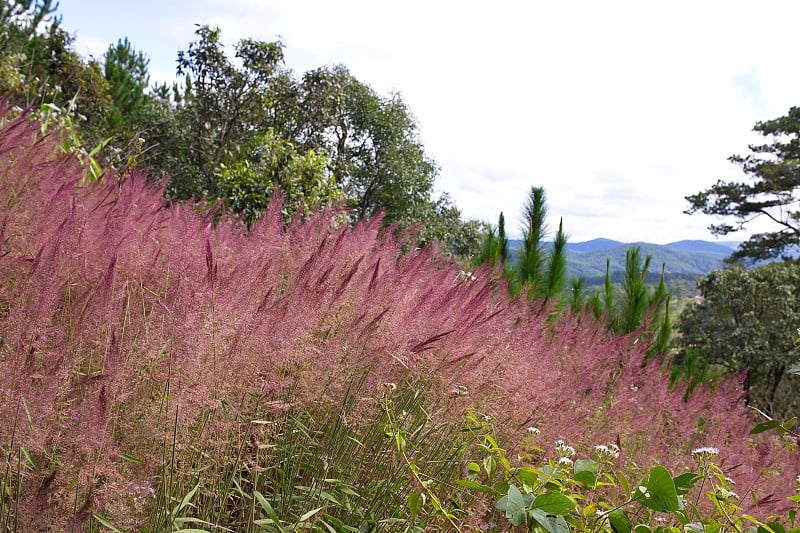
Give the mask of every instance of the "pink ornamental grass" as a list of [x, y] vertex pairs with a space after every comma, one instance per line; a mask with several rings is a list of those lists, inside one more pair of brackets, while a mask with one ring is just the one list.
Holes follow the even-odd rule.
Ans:
[[[278, 398], [304, 405], [338, 405], [354, 374], [368, 371], [349, 419], [374, 415], [373, 399], [382, 384], [421, 380], [436, 386], [425, 393], [432, 413], [457, 423], [464, 408], [474, 406], [497, 421], [497, 430], [510, 438], [532, 425], [540, 429], [542, 441], [562, 439], [588, 454], [595, 444], [620, 443], [619, 467], [640, 472], [657, 462], [676, 470], [691, 464], [691, 449], [707, 444], [720, 448], [720, 462], [763, 506], [744, 500], [745, 507], [761, 516], [784, 508], [800, 469], [797, 453], [771, 440], [747, 436], [753, 422], [739, 399], [738, 382], [730, 381], [714, 391], [700, 390], [684, 403], [681, 391], [670, 391], [659, 365], [645, 363], [644, 348], [629, 337], [610, 337], [599, 323], [563, 316], [553, 324], [541, 306], [512, 302], [484, 271], [473, 280], [430, 248], [406, 252], [377, 219], [347, 227], [334, 210], [322, 210], [305, 222], [283, 222], [277, 201], [249, 232], [237, 219], [199, 213], [193, 205], [165, 205], [161, 190], [136, 173], [118, 184], [113, 174], [90, 186], [83, 185], [77, 161], [57, 154], [53, 140], [38, 136], [38, 127], [24, 118], [7, 121], [0, 133], [0, 229], [3, 247], [0, 262], [0, 330], [4, 348], [0, 362], [0, 439], [8, 461], [15, 464], [23, 448], [34, 463], [19, 466], [23, 474], [19, 516], [33, 524], [82, 522], [93, 509], [122, 520], [132, 504], [119, 495], [157, 483], [166, 443], [176, 436], [177, 447], [187, 447], [200, 420], [224, 403], [253, 410], [247, 416], [268, 415]], [[209, 450], [235, 430], [215, 418], [206, 429]]]

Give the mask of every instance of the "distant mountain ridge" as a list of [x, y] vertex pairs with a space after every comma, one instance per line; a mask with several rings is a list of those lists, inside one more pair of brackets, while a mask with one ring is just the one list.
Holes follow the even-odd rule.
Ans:
[[[589, 285], [605, 277], [606, 269], [606, 260], [610, 258], [610, 268], [613, 278], [619, 278], [624, 271], [627, 248], [631, 246], [639, 246], [643, 257], [648, 255], [652, 256], [649, 272], [654, 276], [659, 276], [663, 265], [668, 277], [694, 278], [704, 276], [710, 272], [723, 266], [723, 260], [731, 254], [739, 244], [734, 242], [714, 242], [699, 240], [684, 240], [662, 245], [643, 242], [627, 243], [601, 238], [583, 242], [567, 244], [567, 274], [568, 278], [583, 277]], [[509, 249], [512, 261], [516, 256], [517, 251], [522, 245], [522, 240], [509, 240]]]

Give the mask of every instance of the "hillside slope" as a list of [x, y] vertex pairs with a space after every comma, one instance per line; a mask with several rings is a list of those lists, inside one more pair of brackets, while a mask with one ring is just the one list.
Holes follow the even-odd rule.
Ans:
[[[174, 514], [221, 504], [236, 517], [231, 530], [255, 513], [255, 493], [278, 503], [325, 506], [313, 493], [282, 493], [280, 480], [288, 477], [304, 488], [338, 479], [356, 496], [370, 491], [397, 496], [399, 512], [406, 512], [412, 482], [384, 486], [381, 475], [406, 468], [384, 426], [378, 438], [365, 443], [357, 431], [385, 414], [387, 402], [406, 394], [423, 403], [427, 435], [449, 426], [463, 433], [468, 413], [479, 413], [515, 458], [524, 428], [534, 425], [541, 430], [541, 460], [558, 460], [552, 442], [563, 438], [587, 458], [596, 444], [618, 443], [622, 453], [616, 467], [636, 481], [656, 462], [677, 472], [694, 467], [693, 447], [718, 446], [720, 463], [760, 504], [745, 496], [740, 505], [758, 517], [785, 509], [800, 463], [778, 440], [747, 434], [754, 423], [733, 379], [695, 392], [689, 400], [669, 386], [662, 366], [646, 358], [645, 343], [632, 336], [610, 336], [598, 321], [567, 315], [555, 321], [546, 306], [515, 302], [482, 271], [474, 279], [426, 248], [402, 254], [403, 245], [381, 229], [381, 220], [344, 226], [330, 210], [314, 214], [305, 222], [284, 223], [277, 201], [254, 227], [183, 204], [165, 204], [162, 192], [137, 173], [119, 182], [113, 174], [87, 186], [77, 161], [60, 155], [56, 137], [42, 139], [39, 125], [23, 117], [0, 126], [0, 334], [0, 443], [8, 483], [1, 502], [28, 531], [84, 531], [99, 514], [124, 530], [141, 530], [153, 505], [164, 505], [170, 531], [178, 522]], [[273, 428], [298, 411], [309, 414], [302, 431], [324, 451], [306, 456], [290, 453], [287, 467], [276, 467], [274, 456], [286, 436]], [[437, 469], [437, 494], [448, 502], [468, 459], [417, 463], [419, 449], [408, 447], [415, 465]], [[370, 503], [358, 498], [335, 518], [346, 521]], [[327, 446], [334, 433], [348, 446]], [[384, 507], [363, 511], [366, 518], [384, 512]]]

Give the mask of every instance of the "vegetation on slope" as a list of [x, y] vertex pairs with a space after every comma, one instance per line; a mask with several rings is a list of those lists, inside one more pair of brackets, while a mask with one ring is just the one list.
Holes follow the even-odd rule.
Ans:
[[[597, 322], [564, 316], [554, 322], [540, 304], [514, 303], [482, 270], [468, 276], [427, 248], [402, 254], [403, 244], [382, 228], [380, 218], [348, 227], [330, 210], [285, 223], [277, 201], [249, 228], [237, 219], [199, 214], [191, 205], [165, 204], [161, 192], [135, 171], [124, 181], [111, 174], [88, 186], [76, 159], [60, 154], [57, 136], [42, 137], [39, 125], [24, 117], [6, 120], [0, 132], [1, 303], [0, 442], [6, 467], [0, 516], [8, 529], [88, 528], [103, 522], [125, 529], [151, 524], [152, 530], [220, 524], [239, 530], [291, 519], [321, 528], [320, 519], [344, 532], [368, 523], [392, 530], [438, 524], [442, 528], [484, 526], [497, 509], [455, 482], [488, 449], [477, 445], [475, 434], [490, 434], [525, 465], [560, 458], [552, 446], [528, 447], [526, 427], [536, 426], [542, 443], [563, 440], [583, 452], [598, 444], [617, 443], [621, 451], [613, 466], [628, 479], [643, 479], [654, 462], [679, 471], [692, 465], [691, 449], [709, 445], [719, 448], [719, 465], [740, 487], [737, 505], [760, 518], [790, 509], [799, 463], [796, 450], [775, 439], [747, 436], [753, 423], [733, 381], [695, 392], [688, 401], [669, 389], [662, 368], [646, 362], [645, 348], [631, 336], [610, 336]], [[492, 425], [488, 429], [469, 425], [474, 418]], [[577, 520], [584, 512], [571, 508], [564, 513]], [[435, 435], [461, 436], [449, 444]], [[517, 494], [506, 483], [507, 501]]]

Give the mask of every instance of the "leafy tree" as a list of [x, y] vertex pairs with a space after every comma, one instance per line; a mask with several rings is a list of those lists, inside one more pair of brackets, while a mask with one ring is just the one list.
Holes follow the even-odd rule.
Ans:
[[332, 178], [325, 173], [327, 158], [310, 150], [303, 155], [298, 154], [294, 146], [289, 142], [277, 136], [269, 129], [266, 133], [256, 134], [246, 150], [246, 157], [233, 160], [229, 166], [223, 165], [219, 176], [218, 191], [226, 206], [234, 212], [242, 214], [248, 224], [253, 223], [266, 209], [275, 190], [279, 190], [284, 196], [284, 213], [287, 218], [292, 216], [298, 208], [303, 208], [306, 213], [314, 204], [326, 202], [337, 196], [340, 192]]
[[710, 230], [716, 235], [725, 235], [741, 230], [754, 218], [765, 217], [776, 224], [777, 230], [752, 235], [733, 255], [732, 259], [763, 260], [797, 252], [797, 248], [800, 243], [800, 143], [800, 107], [792, 107], [786, 115], [775, 119], [756, 123], [754, 130], [765, 136], [771, 136], [771, 143], [749, 146], [752, 153], [746, 156], [734, 155], [728, 159], [740, 166], [748, 177], [746, 182], [725, 182], [721, 180], [705, 191], [686, 197], [691, 205], [686, 212], [690, 214], [697, 212], [734, 218], [735, 222], [711, 225]]
[[187, 156], [177, 160], [187, 166], [169, 170], [173, 177], [168, 188], [170, 196], [177, 199], [206, 196], [218, 198], [217, 178], [222, 162], [236, 156], [268, 114], [268, 104], [265, 100], [271, 81], [283, 71], [283, 45], [279, 42], [264, 42], [245, 39], [237, 44], [235, 54], [242, 66], [237, 66], [226, 57], [218, 29], [200, 25], [196, 32], [198, 40], [189, 44], [188, 50], [179, 52], [177, 74], [185, 76], [186, 84], [180, 116], [181, 123], [193, 133], [187, 137], [185, 131], [177, 132], [181, 142], [189, 141], [188, 146], [182, 146]]
[[750, 403], [775, 417], [800, 414], [800, 399], [796, 394], [796, 385], [787, 373], [800, 353], [791, 333], [800, 321], [800, 265], [790, 261], [772, 263], [749, 270], [737, 266], [712, 272], [698, 283], [703, 300], [691, 305], [681, 314], [677, 325], [682, 337], [683, 350], [696, 349], [700, 359], [728, 372], [748, 371], [744, 386]]
[[353, 220], [361, 220], [382, 213], [387, 224], [397, 223], [400, 227], [420, 226], [420, 243], [435, 239], [443, 242], [453, 254], [476, 253], [484, 226], [477, 221], [462, 222], [461, 214], [446, 195], [435, 197], [432, 190], [438, 170], [419, 141], [417, 123], [399, 94], [381, 96], [340, 66], [313, 69], [298, 79], [283, 65], [283, 45], [278, 41], [270, 43], [245, 39], [236, 46], [237, 63], [227, 58], [220, 40], [220, 29], [201, 25], [196, 32], [198, 39], [178, 55], [178, 74], [186, 77], [182, 88], [157, 87], [152, 105], [143, 111], [144, 134], [150, 144], [145, 159], [159, 177], [171, 176], [167, 191], [170, 197], [179, 200], [195, 197], [218, 198], [250, 220], [261, 211], [276, 185], [290, 204], [286, 212], [294, 212], [303, 196], [306, 205], [342, 199], [351, 210]]
[[383, 213], [387, 223], [398, 222], [405, 226], [426, 221], [435, 224], [431, 211], [442, 211], [450, 203], [448, 198], [433, 198], [433, 186], [439, 169], [427, 155], [418, 137], [418, 125], [400, 94], [379, 95], [370, 87], [353, 77], [343, 65], [310, 70], [298, 82], [277, 84], [272, 97], [276, 107], [274, 128], [294, 141], [301, 152], [311, 149], [329, 156], [329, 169], [347, 193], [347, 203], [353, 210], [353, 218], [359, 220]]
[[28, 0], [4, 0], [0, 5], [0, 75], [0, 90], [5, 93], [11, 93], [13, 97], [25, 94], [25, 85], [32, 85], [33, 77], [29, 76], [31, 56], [31, 43], [47, 31], [45, 27], [57, 27], [60, 23], [59, 19], [55, 14], [56, 7], [51, 0], [36, 1]]
[[13, 0], [0, 3], [0, 71], [3, 75], [0, 79], [0, 89], [18, 103], [38, 109], [44, 104], [52, 104], [60, 108], [69, 109], [70, 115], [82, 120], [81, 135], [91, 145], [103, 138], [103, 122], [109, 107], [108, 85], [103, 78], [99, 63], [95, 61], [84, 62], [73, 48], [74, 37], [60, 27], [60, 18], [55, 13], [58, 5], [50, 0]]
[[430, 200], [424, 204], [418, 220], [414, 220], [409, 216], [397, 221], [403, 228], [416, 223], [418, 244], [422, 246], [430, 242], [437, 241], [444, 246], [443, 252], [452, 256], [468, 259], [479, 253], [483, 236], [490, 226], [484, 222], [476, 220], [463, 220], [461, 212], [453, 202], [446, 192], [437, 198]]

